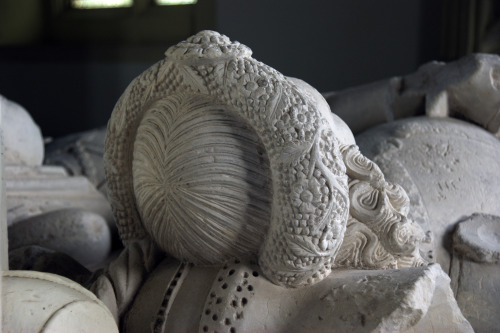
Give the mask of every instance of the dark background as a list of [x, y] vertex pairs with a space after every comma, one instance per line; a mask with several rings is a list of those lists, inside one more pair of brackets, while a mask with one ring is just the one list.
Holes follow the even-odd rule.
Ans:
[[197, 5], [158, 7], [150, 0], [137, 0], [133, 8], [106, 10], [75, 10], [66, 0], [0, 0], [0, 94], [24, 106], [41, 128], [44, 136], [56, 137], [105, 125], [118, 98], [132, 79], [161, 58], [168, 47], [203, 29], [214, 29], [250, 47], [255, 58], [275, 68], [284, 74], [305, 80], [322, 92], [337, 90], [415, 71], [419, 65], [432, 60], [452, 60], [471, 52], [497, 52], [494, 40], [498, 34], [498, 6], [495, 1], [435, 0], [358, 0], [354, 1], [330, 0], [199, 0]]

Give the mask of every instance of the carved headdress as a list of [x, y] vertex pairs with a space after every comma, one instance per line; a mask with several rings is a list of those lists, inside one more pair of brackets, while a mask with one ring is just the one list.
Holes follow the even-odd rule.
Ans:
[[[418, 264], [418, 230], [404, 218], [408, 207], [408, 199], [402, 188], [386, 183], [380, 170], [370, 161], [364, 160], [355, 146], [348, 145], [326, 103], [314, 90], [253, 59], [249, 48], [214, 31], [203, 31], [166, 50], [166, 58], [145, 71], [131, 83], [118, 102], [109, 122], [106, 140], [105, 164], [109, 195], [122, 240], [126, 244], [149, 236], [159, 247], [178, 259], [199, 264], [217, 264], [234, 257], [257, 255], [264, 274], [274, 283], [294, 287], [317, 282], [330, 273], [332, 266], [393, 267]], [[359, 229], [351, 235], [349, 243], [342, 246], [340, 261], [334, 262], [344, 239], [348, 218], [351, 224], [363, 223], [368, 231]]]

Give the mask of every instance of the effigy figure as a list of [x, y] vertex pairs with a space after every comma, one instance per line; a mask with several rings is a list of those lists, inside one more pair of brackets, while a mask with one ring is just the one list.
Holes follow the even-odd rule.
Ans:
[[106, 187], [106, 182], [104, 173], [103, 160], [105, 131], [105, 127], [70, 135], [51, 141], [45, 146], [45, 153], [44, 164], [49, 165], [55, 165], [64, 167], [71, 176], [85, 176], [103, 195], [107, 196]]
[[[446, 314], [454, 318], [447, 325], [467, 331], [471, 328], [454, 303], [446, 276], [437, 265], [428, 266], [418, 250], [425, 234], [419, 225], [408, 219], [409, 199], [402, 188], [387, 181], [378, 166], [361, 154], [348, 127], [330, 111], [328, 105], [319, 93], [302, 81], [288, 78], [252, 58], [250, 49], [215, 32], [204, 31], [167, 50], [165, 59], [146, 71], [132, 82], [118, 102], [108, 125], [105, 147], [105, 165], [108, 193], [125, 250], [93, 284], [90, 289], [108, 306], [124, 331], [141, 331], [146, 327], [156, 331], [243, 331], [262, 330], [329, 331], [336, 327], [340, 331], [363, 326], [368, 330], [405, 330], [420, 322], [435, 301], [434, 294], [445, 295]], [[262, 304], [275, 299], [276, 305], [262, 313]], [[424, 326], [440, 322], [428, 316]], [[394, 294], [394, 287], [402, 292]]]
[[[452, 119], [416, 118], [392, 122], [399, 118], [423, 114], [442, 117], [459, 113], [497, 134], [498, 56], [477, 55], [449, 64], [432, 63], [421, 67], [417, 73], [346, 91], [326, 94], [326, 99], [303, 81], [286, 77], [252, 58], [250, 49], [215, 32], [204, 31], [169, 49], [164, 59], [134, 79], [118, 102], [107, 128], [105, 162], [108, 192], [125, 250], [105, 270], [96, 272], [86, 284], [109, 309], [122, 331], [188, 332], [295, 331], [401, 331], [410, 332], [449, 331], [472, 332], [468, 319], [477, 331], [495, 329], [495, 310], [477, 312], [478, 305], [495, 309], [495, 279], [485, 284], [489, 290], [475, 286], [473, 280], [498, 272], [499, 249], [494, 236], [498, 227], [495, 168], [500, 147], [497, 138], [476, 126]], [[92, 132], [62, 143], [63, 154], [72, 153], [68, 164], [57, 149], [51, 158], [75, 173], [93, 174], [98, 185], [103, 186], [99, 159], [86, 154], [102, 147], [102, 132]], [[483, 170], [475, 173], [472, 163], [463, 163], [472, 152]], [[352, 134], [385, 122], [391, 122], [355, 138]], [[481, 113], [474, 112], [478, 92], [482, 93]], [[328, 103], [348, 124], [331, 112]]]

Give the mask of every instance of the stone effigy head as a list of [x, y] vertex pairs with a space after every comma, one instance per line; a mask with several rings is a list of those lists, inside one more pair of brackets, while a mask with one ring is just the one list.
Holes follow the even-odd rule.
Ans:
[[342, 150], [355, 141], [346, 126], [332, 114], [320, 94], [302, 81], [288, 78], [271, 68], [253, 59], [249, 48], [216, 32], [203, 31], [167, 50], [165, 59], [148, 69], [132, 82], [118, 102], [109, 123], [105, 147], [105, 164], [109, 195], [121, 237], [125, 244], [148, 237], [167, 253], [181, 260], [204, 265], [219, 264], [231, 258], [257, 255], [260, 267], [270, 280], [277, 284], [294, 287], [317, 282], [329, 274], [344, 237], [350, 208], [348, 176]]

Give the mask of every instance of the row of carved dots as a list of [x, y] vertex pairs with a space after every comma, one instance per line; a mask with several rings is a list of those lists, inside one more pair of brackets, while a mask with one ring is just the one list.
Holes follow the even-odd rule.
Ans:
[[166, 310], [168, 306], [171, 296], [174, 290], [178, 286], [178, 281], [182, 275], [186, 264], [181, 264], [174, 278], [169, 285], [160, 308], [158, 311], [156, 318], [157, 318], [154, 325], [154, 332], [162, 332], [162, 326], [166, 318]]
[[[243, 318], [243, 313], [242, 309], [248, 304], [248, 299], [245, 297], [238, 298], [238, 294], [242, 292], [246, 289], [250, 292], [254, 291], [253, 285], [249, 284], [247, 280], [250, 276], [250, 272], [244, 270], [241, 274], [243, 281], [235, 287], [235, 297], [231, 298], [230, 304], [234, 311], [233, 318], [225, 317], [221, 323], [228, 329], [227, 332], [232, 333], [236, 333], [236, 328], [232, 326], [235, 320], [239, 320]], [[227, 264], [221, 269], [221, 274], [217, 279], [218, 284], [215, 289], [219, 288], [223, 290], [223, 292], [231, 292], [228, 290], [229, 285], [225, 280], [229, 277], [238, 278], [233, 274], [237, 273], [235, 269], [229, 269]], [[215, 299], [215, 305], [219, 305], [223, 302], [223, 298], [217, 296], [216, 292], [212, 288], [208, 305], [213, 305]], [[213, 322], [216, 323], [220, 320], [219, 315], [207, 307], [203, 315], [210, 317]], [[202, 328], [202, 332], [209, 332], [209, 326], [205, 324]], [[259, 273], [254, 270], [251, 274], [254, 277], [258, 277]], [[239, 264], [240, 260], [235, 260], [234, 264]], [[218, 332], [217, 330], [212, 332]]]

